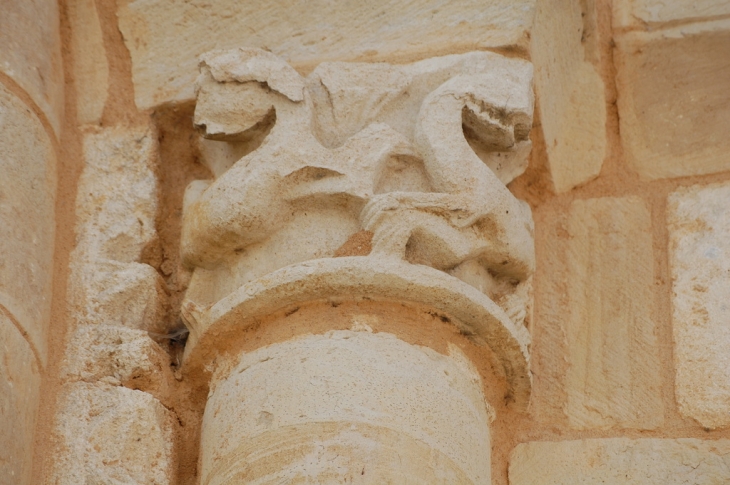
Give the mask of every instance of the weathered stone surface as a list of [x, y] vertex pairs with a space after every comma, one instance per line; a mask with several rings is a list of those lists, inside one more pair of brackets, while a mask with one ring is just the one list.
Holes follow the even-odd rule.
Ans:
[[581, 12], [581, 1], [545, 0], [538, 3], [531, 43], [531, 56], [535, 66], [535, 87], [538, 98], [551, 178], [557, 192], [565, 192], [598, 176], [606, 154], [606, 114], [604, 84], [594, 66], [586, 60], [598, 54], [586, 50], [584, 23], [593, 12]]
[[567, 304], [563, 310], [568, 368], [565, 377], [567, 400], [565, 411], [572, 427], [580, 429], [616, 427], [650, 429], [660, 426], [663, 421], [660, 368], [653, 316], [653, 259], [650, 214], [644, 202], [637, 197], [578, 200], [571, 204], [567, 225]]
[[172, 453], [175, 421], [173, 415], [153, 397], [145, 392], [101, 384], [91, 384], [79, 382], [64, 386], [56, 415], [55, 434], [60, 445], [54, 456], [54, 462], [50, 483], [61, 485], [76, 485], [81, 483], [136, 484], [165, 485], [173, 483], [173, 470], [174, 466]]
[[624, 28], [628, 27], [643, 28], [647, 26], [654, 28], [658, 25], [676, 22], [688, 22], [707, 19], [712, 17], [730, 15], [730, 2], [726, 0], [697, 0], [690, 2], [667, 0], [619, 0], [613, 2], [614, 28]]
[[121, 3], [118, 13], [120, 28], [132, 57], [137, 107], [146, 108], [173, 100], [191, 99], [198, 56], [212, 49], [243, 46], [265, 48], [307, 71], [324, 60], [409, 60], [451, 52], [503, 47], [526, 49], [536, 0], [492, 0], [485, 2], [470, 0], [459, 2], [422, 1], [390, 2], [383, 0], [365, 3], [350, 0], [342, 2], [240, 2], [228, 0], [200, 1], [127, 0]]
[[120, 385], [149, 392], [156, 392], [164, 389], [172, 377], [169, 364], [169, 357], [160, 346], [151, 339], [147, 332], [111, 325], [80, 325], [69, 340], [61, 374], [62, 379], [67, 382], [80, 380], [92, 383], [98, 381], [114, 385]]
[[322, 335], [310, 336], [266, 347], [243, 356], [239, 364], [212, 391], [207, 404], [203, 423], [201, 473], [202, 482], [211, 484], [236, 483], [490, 483], [490, 414], [482, 393], [479, 374], [455, 346], [448, 357], [430, 349], [411, 345], [385, 333], [337, 331]]
[[96, 262], [82, 263], [73, 262], [71, 266], [73, 273], [70, 283], [71, 302], [73, 306], [75, 319], [80, 323], [106, 325], [118, 325], [158, 333], [166, 333], [164, 317], [166, 298], [163, 280], [156, 270], [147, 264], [135, 263], [120, 263], [108, 260]]
[[[55, 224], [56, 157], [47, 133], [30, 109], [0, 85], [0, 224], [2, 231], [0, 238], [0, 304], [8, 310], [19, 323], [33, 347], [44, 362], [46, 354], [46, 334], [50, 313]], [[5, 10], [1, 16], [5, 22]]]
[[107, 128], [86, 134], [84, 138], [84, 155], [85, 167], [80, 179], [77, 200], [77, 248], [74, 256], [78, 261], [87, 260], [108, 259], [124, 262], [138, 261], [145, 246], [155, 238], [155, 219], [157, 207], [157, 181], [155, 173], [158, 154], [157, 149], [158, 145], [156, 131], [149, 126]]
[[28, 343], [7, 317], [0, 310], [0, 424], [0, 485], [30, 485], [31, 465], [33, 453], [33, 445], [36, 417], [39, 401], [40, 379], [39, 366]]
[[64, 83], [62, 66], [59, 9], [57, 2], [45, 0], [25, 0], [21, 1], [3, 1], [0, 19], [0, 71], [12, 78], [26, 91], [46, 116], [58, 136], [63, 116], [64, 98]]
[[94, 0], [75, 0], [67, 3], [71, 34], [70, 38], [73, 57], [74, 82], [76, 90], [76, 97], [77, 119], [79, 124], [94, 124], [100, 121], [108, 94], [108, 79], [109, 73], [105, 47], [103, 41], [100, 23]]
[[511, 456], [509, 470], [509, 485], [565, 485], [570, 484], [593, 485], [717, 485], [730, 482], [730, 464], [727, 457], [730, 452], [730, 440], [668, 439], [643, 439], [611, 438], [556, 442], [534, 442], [517, 445]]
[[730, 202], [730, 184], [684, 187], [670, 195], [668, 206], [668, 223], [670, 234], [670, 263], [673, 282], [673, 319], [676, 396], [680, 412], [699, 421], [703, 426], [712, 428], [730, 425], [730, 366], [727, 361], [730, 354], [730, 338], [728, 296], [730, 289], [730, 221], [727, 212]]
[[618, 71], [617, 79], [620, 128], [625, 155], [630, 165], [644, 180], [714, 173], [730, 169], [730, 139], [727, 135], [727, 128], [730, 124], [730, 91], [727, 87], [730, 76], [730, 19], [724, 19], [647, 32], [630, 32], [617, 37], [616, 63]]

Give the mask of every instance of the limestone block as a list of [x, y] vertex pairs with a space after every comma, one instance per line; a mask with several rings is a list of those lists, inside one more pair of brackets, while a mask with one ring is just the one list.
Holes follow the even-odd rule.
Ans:
[[71, 36], [71, 49], [73, 56], [73, 69], [76, 92], [76, 99], [77, 119], [79, 124], [94, 124], [100, 121], [107, 98], [109, 84], [108, 80], [109, 70], [100, 23], [94, 0], [75, 0], [67, 3]]
[[[46, 331], [50, 316], [55, 225], [56, 163], [54, 150], [46, 131], [31, 111], [16, 97], [0, 85], [0, 224], [2, 231], [0, 238], [0, 305], [6, 308], [20, 324], [31, 345], [44, 362], [46, 355]], [[1, 16], [5, 22], [5, 10]]]
[[555, 442], [534, 442], [519, 444], [511, 455], [509, 470], [509, 485], [565, 485], [570, 484], [593, 485], [715, 485], [730, 482], [730, 465], [726, 457], [730, 452], [730, 440], [668, 439], [644, 439], [610, 438]]
[[730, 20], [724, 19], [647, 32], [630, 32], [617, 37], [616, 63], [618, 71], [617, 80], [621, 135], [627, 162], [644, 179], [655, 179], [715, 173], [730, 170], [730, 139], [727, 135], [727, 128], [730, 124], [730, 92], [727, 87], [730, 76]]
[[[542, 327], [537, 351], [543, 367], [564, 366], [564, 371], [550, 377], [540, 391], [549, 406], [563, 410], [572, 428], [583, 429], [618, 427], [625, 428], [653, 429], [663, 425], [660, 366], [654, 321], [652, 289], [654, 278], [650, 214], [645, 203], [637, 197], [575, 200], [565, 220], [557, 219], [551, 233], [555, 239], [546, 242], [549, 259], [545, 264], [557, 270], [551, 282], [542, 287], [538, 298], [546, 303], [536, 320]], [[550, 410], [537, 409], [550, 417]], [[536, 409], [544, 404], [535, 403]]]
[[2, 2], [2, 15], [0, 15], [0, 70], [18, 83], [30, 96], [46, 116], [58, 136], [60, 132], [64, 103], [64, 84], [61, 51], [60, 24], [58, 3], [51, 0], [24, 0]]
[[531, 43], [531, 57], [535, 66], [535, 87], [538, 98], [551, 178], [557, 192], [565, 192], [598, 176], [606, 154], [606, 113], [604, 87], [603, 81], [591, 63], [586, 60], [598, 54], [590, 52], [584, 47], [585, 20], [580, 1], [544, 0], [538, 3]]
[[166, 409], [153, 397], [145, 392], [101, 384], [78, 383], [67, 384], [61, 392], [54, 432], [60, 445], [54, 456], [54, 464], [49, 483], [61, 485], [74, 485], [82, 483], [139, 484], [164, 485], [173, 483], [173, 470], [174, 466], [172, 452], [175, 421], [171, 412]]
[[28, 343], [5, 315], [0, 311], [0, 424], [0, 485], [31, 485], [30, 481], [34, 435], [39, 399], [40, 378], [39, 366]]
[[157, 134], [151, 126], [131, 127], [115, 127], [102, 129], [86, 134], [84, 138], [83, 148], [85, 167], [80, 179], [77, 200], [77, 257], [83, 260], [110, 259], [122, 262], [138, 262], [143, 248], [155, 238], [155, 219], [157, 207], [157, 180], [155, 174], [158, 154]]
[[704, 20], [714, 17], [723, 16], [730, 14], [730, 0], [697, 0], [690, 2], [680, 2], [669, 0], [621, 0], [613, 2], [614, 28], [643, 28], [648, 27], [655, 28], [663, 24]]
[[265, 48], [307, 71], [323, 61], [334, 60], [380, 61], [396, 59], [406, 61], [445, 53], [492, 48], [511, 48], [523, 50], [527, 47], [535, 0], [468, 0], [459, 2], [421, 1], [390, 2], [383, 0], [365, 3], [351, 0], [333, 3], [322, 0], [311, 2], [260, 1], [242, 2], [227, 0], [201, 1], [127, 0], [121, 3], [118, 12], [120, 29], [132, 57], [136, 104], [142, 110], [165, 102], [192, 99], [198, 56], [212, 49], [243, 46]]
[[102, 381], [114, 385], [121, 385], [150, 392], [162, 389], [166, 384], [165, 380], [172, 377], [169, 364], [169, 357], [160, 346], [155, 343], [145, 331], [109, 325], [79, 325], [69, 340], [60, 376], [66, 382], [80, 380], [90, 382]]
[[72, 262], [72, 277], [70, 281], [70, 292], [76, 320], [81, 323], [103, 325], [118, 325], [158, 333], [166, 333], [165, 310], [166, 298], [164, 282], [156, 270], [147, 264], [135, 263], [120, 263], [108, 260], [91, 263]]
[[301, 338], [259, 349], [245, 355], [229, 375], [213, 386], [203, 419], [201, 472], [202, 482], [211, 484], [238, 483], [433, 483], [490, 483], [490, 413], [485, 402], [478, 373], [455, 346], [447, 357], [427, 348], [409, 345], [389, 334], [345, 331], [337, 331], [326, 334]]
[[704, 427], [715, 428], [730, 425], [730, 366], [727, 361], [730, 354], [730, 330], [727, 324], [730, 313], [727, 302], [730, 289], [730, 221], [727, 216], [727, 208], [730, 201], [730, 183], [682, 188], [670, 195], [668, 205], [668, 223], [670, 234], [670, 264], [673, 283], [673, 319], [676, 396], [681, 414], [697, 419]]

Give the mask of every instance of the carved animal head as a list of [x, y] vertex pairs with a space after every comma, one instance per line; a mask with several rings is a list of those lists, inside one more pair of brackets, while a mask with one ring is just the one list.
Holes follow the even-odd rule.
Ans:
[[246, 141], [273, 122], [275, 116], [274, 105], [277, 100], [275, 96], [282, 96], [290, 102], [299, 103], [304, 101], [305, 81], [290, 65], [270, 52], [254, 48], [239, 48], [230, 50], [215, 50], [202, 55], [200, 59], [200, 74], [196, 81], [197, 102], [194, 117], [195, 127], [207, 138], [216, 140], [237, 141]]

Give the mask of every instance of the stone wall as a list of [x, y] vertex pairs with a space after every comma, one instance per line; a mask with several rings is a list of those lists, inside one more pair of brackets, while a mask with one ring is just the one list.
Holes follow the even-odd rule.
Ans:
[[[227, 476], [288, 478], [363, 469], [352, 483], [374, 483], [397, 475], [455, 481], [505, 485], [591, 483], [681, 484], [730, 482], [730, 373], [729, 369], [730, 221], [725, 209], [730, 201], [730, 5], [727, 1], [583, 0], [332, 2], [197, 0], [8, 0], [0, 8], [0, 224], [0, 421], [0, 484], [154, 483], [190, 485]], [[300, 246], [333, 237], [319, 259], [282, 283], [224, 276], [181, 253], [183, 209], [242, 155], [256, 150], [269, 133], [268, 108], [244, 93], [238, 100], [258, 117], [248, 139], [236, 131], [204, 134], [227, 141], [204, 140], [199, 134], [232, 98], [194, 113], [210, 85], [197, 84], [199, 57], [212, 49], [262, 48], [307, 80], [334, 88], [312, 102], [332, 109], [316, 119], [319, 140], [338, 157], [348, 158], [341, 144], [373, 118], [398, 128], [412, 121], [388, 108], [391, 87], [441, 69], [440, 56], [486, 51], [531, 65], [535, 103], [527, 168], [489, 164], [516, 198], [528, 202], [534, 222], [534, 275], [528, 271], [516, 307], [496, 291], [470, 293], [449, 281], [476, 286], [471, 266], [440, 273], [422, 265], [388, 266], [367, 282], [369, 299], [351, 301], [341, 295], [358, 293], [351, 280], [374, 270], [352, 258], [370, 254], [379, 241], [364, 231], [349, 237], [322, 221], [322, 233], [280, 247], [284, 256], [260, 270], [264, 275], [295, 261]], [[497, 324], [478, 305], [485, 292], [510, 315]], [[328, 424], [313, 424], [286, 403], [299, 394], [299, 406]], [[361, 407], [389, 409], [365, 426]], [[360, 72], [337, 62], [391, 63]], [[338, 380], [329, 395], [307, 394], [328, 379]], [[392, 467], [387, 457], [402, 450], [414, 461]], [[303, 283], [302, 273], [321, 271], [325, 282]], [[289, 438], [318, 441], [319, 456]], [[508, 365], [517, 359], [526, 371], [522, 381]], [[467, 125], [472, 149], [485, 155]], [[252, 464], [245, 470], [233, 462], [242, 456]], [[312, 456], [335, 463], [325, 471]], [[271, 472], [273, 456], [287, 466]], [[413, 465], [431, 456], [428, 470]], [[269, 82], [266, 90], [291, 93]], [[351, 73], [366, 72], [356, 86]], [[247, 324], [234, 335], [236, 318]], [[393, 401], [401, 390], [411, 398]]]

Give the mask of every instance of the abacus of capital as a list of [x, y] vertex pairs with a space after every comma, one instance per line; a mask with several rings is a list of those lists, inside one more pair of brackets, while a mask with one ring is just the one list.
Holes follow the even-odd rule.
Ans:
[[[200, 148], [215, 179], [192, 182], [185, 194], [182, 241], [184, 261], [195, 270], [181, 310], [190, 333], [183, 362], [184, 371], [204, 377], [210, 388], [202, 425], [201, 484], [254, 483], [490, 483], [490, 423], [496, 416], [484, 396], [482, 378], [473, 363], [454, 344], [441, 351], [401, 339], [398, 328], [421, 328], [427, 335], [434, 319], [453, 326], [493, 356], [505, 383], [504, 395], [514, 409], [526, 410], [530, 394], [528, 322], [534, 264], [534, 245], [530, 207], [516, 199], [504, 186], [526, 168], [533, 108], [532, 67], [529, 62], [482, 51], [434, 58], [411, 64], [322, 63], [306, 78], [268, 51], [244, 48], [209, 52], [201, 58], [194, 123], [205, 139]], [[266, 329], [306, 328], [285, 338]]]

